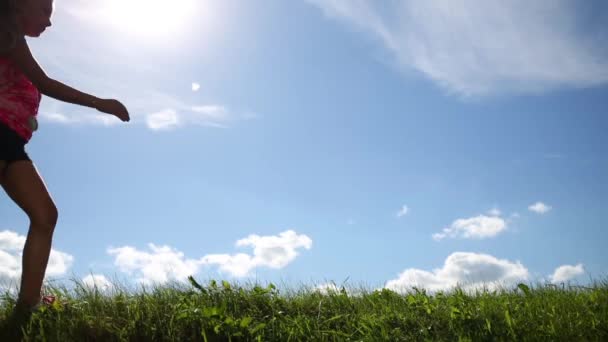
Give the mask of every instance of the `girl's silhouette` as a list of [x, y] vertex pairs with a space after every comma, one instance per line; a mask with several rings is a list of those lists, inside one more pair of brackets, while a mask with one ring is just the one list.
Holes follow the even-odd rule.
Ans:
[[61, 101], [94, 108], [102, 112], [114, 115], [124, 122], [130, 121], [129, 113], [121, 102], [111, 99], [103, 99], [81, 92], [47, 76], [31, 54], [25, 37], [37, 38], [50, 26], [53, 9], [53, 0], [0, 0], [0, 184], [9, 197], [26, 213], [30, 220], [30, 225], [22, 256], [22, 276], [16, 308], [32, 310], [39, 306], [42, 300], [42, 284], [50, 253], [53, 233], [58, 219], [58, 212], [41, 176], [25, 150], [25, 146], [39, 126], [36, 117], [42, 93]]

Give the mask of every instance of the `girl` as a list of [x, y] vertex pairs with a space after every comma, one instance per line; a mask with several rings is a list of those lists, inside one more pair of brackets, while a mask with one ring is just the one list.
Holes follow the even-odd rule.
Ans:
[[52, 237], [58, 216], [58, 212], [42, 178], [24, 148], [38, 127], [36, 116], [42, 94], [66, 102], [93, 108], [105, 113], [113, 115], [127, 123], [130, 119], [129, 114], [123, 104], [114, 99], [101, 99], [79, 91], [48, 77], [32, 56], [25, 37], [39, 37], [51, 24], [51, 17], [53, 9], [53, 0], [0, 0], [0, 184], [9, 197], [26, 213], [30, 220], [30, 225], [22, 256], [22, 272], [21, 283], [16, 307], [30, 311], [40, 305], [42, 284], [51, 248]]

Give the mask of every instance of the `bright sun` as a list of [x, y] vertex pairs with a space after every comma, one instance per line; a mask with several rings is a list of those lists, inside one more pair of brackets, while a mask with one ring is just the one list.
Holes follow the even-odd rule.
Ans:
[[197, 9], [197, 0], [104, 0], [103, 7], [104, 20], [125, 33], [151, 37], [170, 37], [184, 30], [189, 26], [193, 25]]

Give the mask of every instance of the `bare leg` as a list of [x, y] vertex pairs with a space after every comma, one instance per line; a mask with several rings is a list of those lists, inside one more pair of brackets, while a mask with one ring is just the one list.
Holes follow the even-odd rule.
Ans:
[[2, 160], [0, 160], [0, 186], [2, 183], [2, 181], [5, 168], [7, 164], [6, 161]]
[[52, 237], [58, 216], [56, 207], [40, 175], [32, 162], [28, 161], [17, 161], [10, 164], [5, 171], [2, 181], [2, 186], [11, 199], [27, 214], [30, 220], [30, 225], [22, 256], [22, 275], [19, 296], [19, 302], [29, 307], [33, 306], [39, 303], [41, 299], [41, 289], [51, 249]]

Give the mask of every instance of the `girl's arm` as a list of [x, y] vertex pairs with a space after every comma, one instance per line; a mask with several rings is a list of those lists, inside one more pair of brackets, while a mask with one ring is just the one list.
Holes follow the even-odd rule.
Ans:
[[127, 111], [121, 103], [115, 100], [107, 100], [98, 98], [70, 87], [60, 82], [48, 77], [32, 55], [25, 39], [21, 39], [9, 53], [9, 57], [20, 69], [24, 74], [38, 89], [43, 94], [61, 101], [97, 109], [103, 112], [115, 115], [124, 121], [129, 121], [129, 116]]
[[43, 94], [61, 101], [93, 108], [100, 99], [72, 88], [62, 83], [48, 77], [44, 71], [33, 57], [25, 39], [19, 41], [15, 47], [11, 50], [9, 58], [16, 64], [25, 75], [37, 88]]

